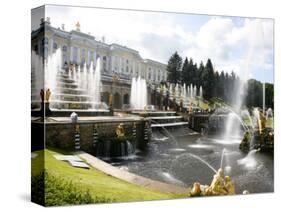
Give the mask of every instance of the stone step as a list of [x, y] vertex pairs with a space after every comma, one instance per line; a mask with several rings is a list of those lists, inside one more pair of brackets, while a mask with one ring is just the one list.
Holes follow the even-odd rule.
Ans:
[[170, 123], [156, 124], [151, 124], [151, 127], [154, 128], [161, 128], [165, 127], [163, 128], [170, 127], [178, 127], [188, 125], [188, 122], [176, 122], [174, 123]]
[[160, 117], [155, 116], [157, 117], [148, 117], [150, 118], [152, 123], [155, 124], [163, 124], [174, 123], [181, 122], [183, 121], [183, 117], [181, 116], [158, 116]]
[[136, 114], [144, 117], [156, 117], [171, 116], [176, 116], [176, 112], [174, 111], [132, 111], [132, 114]]
[[57, 82], [57, 86], [59, 87], [68, 88], [78, 88], [78, 83], [73, 83], [61, 82]]
[[55, 100], [51, 100], [50, 103], [50, 108], [63, 109], [89, 109], [93, 108], [100, 109], [107, 109], [107, 106], [103, 103], [97, 103], [90, 101], [85, 102], [73, 101], [69, 101]]
[[92, 101], [93, 98], [92, 97], [88, 95], [74, 94], [69, 94], [62, 93], [58, 94], [54, 94], [52, 95], [54, 99], [56, 99], [66, 101], [72, 101], [85, 102], [85, 101], [87, 102]]
[[70, 101], [54, 100], [56, 101], [51, 101], [50, 104], [50, 108], [61, 109], [88, 109], [92, 108], [92, 104], [94, 103], [90, 102], [84, 102]]
[[76, 85], [77, 81], [71, 78], [69, 78], [57, 77], [56, 80], [60, 82], [67, 83], [75, 83]]
[[58, 72], [57, 77], [66, 78], [64, 79], [69, 79], [69, 75], [67, 74], [59, 73]]
[[150, 119], [157, 120], [173, 119], [181, 119], [184, 117], [180, 116], [157, 116], [153, 117], [149, 117]]
[[57, 89], [53, 92], [58, 92], [64, 94], [72, 94], [77, 95], [81, 94], [79, 95], [87, 94], [87, 90], [78, 88], [69, 88], [61, 87], [57, 87]]

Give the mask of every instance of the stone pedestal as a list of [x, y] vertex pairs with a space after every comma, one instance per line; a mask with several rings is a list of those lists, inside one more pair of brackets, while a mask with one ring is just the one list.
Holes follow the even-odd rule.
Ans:
[[50, 104], [49, 102], [41, 102], [41, 106], [40, 115], [43, 116], [47, 116], [51, 115]]

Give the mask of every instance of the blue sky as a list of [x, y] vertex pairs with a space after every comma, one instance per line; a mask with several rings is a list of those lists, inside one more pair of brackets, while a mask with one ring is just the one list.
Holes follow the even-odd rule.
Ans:
[[[138, 50], [143, 58], [148, 58], [167, 63], [170, 55], [176, 51], [183, 57], [192, 57], [194, 61], [198, 63], [202, 60], [205, 63], [208, 58], [211, 58], [217, 71], [223, 70], [228, 72], [235, 71], [242, 79], [253, 78], [263, 81], [273, 82], [273, 20], [269, 19], [263, 19], [221, 16], [196, 15], [192, 14], [158, 13], [154, 12], [132, 11], [104, 9], [52, 6], [47, 6], [46, 15], [51, 18], [51, 24], [56, 27], [60, 27], [64, 23], [67, 31], [74, 29], [77, 21], [81, 23], [81, 31], [86, 33], [90, 32], [98, 41], [104, 35], [107, 43], [118, 43], [129, 47]], [[36, 28], [37, 23], [31, 27]]]

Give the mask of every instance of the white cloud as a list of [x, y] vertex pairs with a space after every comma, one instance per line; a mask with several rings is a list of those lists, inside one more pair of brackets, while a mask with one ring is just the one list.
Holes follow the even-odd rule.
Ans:
[[205, 60], [210, 57], [214, 63], [217, 70], [224, 70], [229, 72], [233, 70], [241, 76], [246, 78], [250, 77], [253, 73], [264, 70], [267, 71], [272, 71], [273, 43], [273, 26], [271, 20], [264, 20], [246, 19], [242, 26], [237, 27], [232, 19], [228, 18], [212, 18], [200, 28], [199, 32], [195, 34], [197, 46], [195, 48], [187, 49], [186, 52], [187, 55], [192, 55], [196, 61]]
[[[261, 70], [269, 71], [267, 72], [273, 76], [273, 21], [269, 19], [251, 19], [223, 17], [212, 17], [204, 23], [197, 27], [199, 30], [195, 31], [189, 30], [188, 26], [184, 25], [184, 19], [192, 19], [187, 22], [197, 25], [197, 19], [201, 16], [193, 16], [150, 12], [115, 10], [111, 10], [84, 8], [71, 8], [63, 9], [60, 7], [50, 7], [47, 11], [46, 16], [50, 16], [52, 24], [58, 27], [63, 23], [67, 24], [65, 29], [70, 30], [74, 28], [75, 22], [79, 21], [81, 25], [81, 30], [85, 32], [90, 32], [98, 39], [105, 35], [107, 43], [118, 43], [138, 50], [143, 57], [158, 60], [166, 63], [170, 56], [174, 51], [178, 51], [183, 57], [187, 56], [193, 58], [198, 64], [202, 59], [205, 63], [207, 58], [211, 58], [217, 70], [223, 70], [229, 72], [233, 70], [244, 77], [253, 75], [259, 79]], [[249, 73], [247, 74], [245, 67], [249, 67]], [[248, 60], [248, 65], [245, 64]]]

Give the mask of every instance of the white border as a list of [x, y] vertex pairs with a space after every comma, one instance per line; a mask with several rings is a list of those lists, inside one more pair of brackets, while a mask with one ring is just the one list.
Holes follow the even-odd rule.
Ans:
[[[26, 210], [31, 211], [37, 211], [43, 209], [42, 207], [29, 202], [30, 182], [30, 111], [30, 50], [30, 9], [46, 3], [57, 4], [77, 5], [153, 10], [207, 14], [263, 17], [275, 19], [275, 118], [275, 146], [275, 153], [280, 151], [279, 139], [280, 137], [279, 131], [280, 115], [278, 108], [280, 104], [280, 59], [280, 37], [281, 39], [280, 24], [281, 20], [280, 13], [280, 7], [278, 1], [270, 0], [255, 1], [235, 0], [228, 1], [222, 0], [215, 0], [209, 1], [205, 0], [172, 0], [168, 1], [164, 0], [141, 0], [137, 1], [123, 0], [107, 0], [103, 1], [99, 0], [85, 0], [81, 1], [75, 0], [62, 0], [52, 1], [46, 0], [28, 1], [18, 1], [11, 0], [1, 2], [1, 19], [0, 25], [1, 29], [0, 50], [1, 57], [0, 68], [0, 89], [1, 95], [0, 112], [1, 122], [0, 187], [0, 210], [3, 211], [13, 210], [18, 211]], [[124, 212], [156, 210], [161, 211], [236, 211], [267, 211], [277, 207], [280, 196], [280, 158], [279, 154], [275, 154], [275, 193], [244, 196], [203, 198], [182, 200], [157, 201], [130, 203], [95, 205], [53, 208], [52, 210], [65, 210], [78, 212], [76, 210], [91, 211], [95, 210], [110, 211], [120, 211]]]

